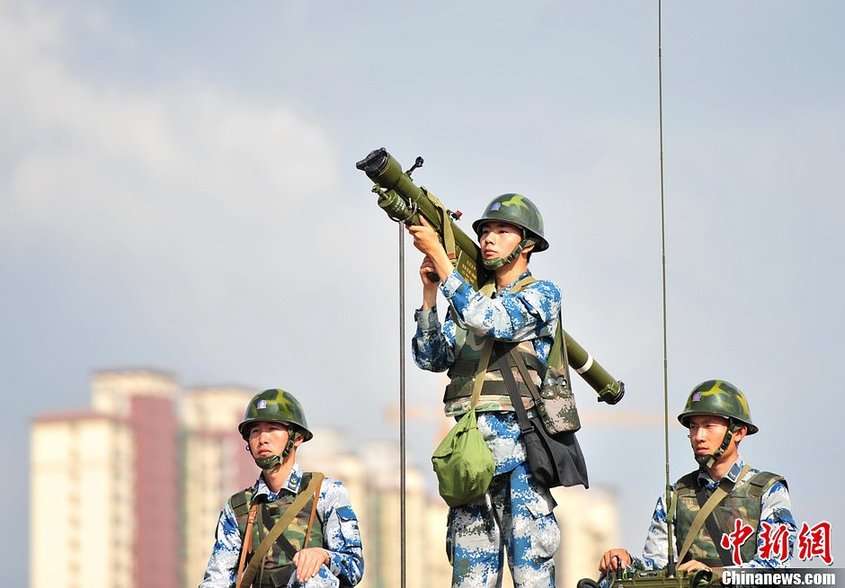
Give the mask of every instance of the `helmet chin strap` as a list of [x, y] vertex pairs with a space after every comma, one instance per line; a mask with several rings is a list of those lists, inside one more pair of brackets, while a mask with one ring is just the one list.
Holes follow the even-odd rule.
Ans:
[[729, 446], [735, 432], [738, 428], [738, 425], [731, 420], [719, 448], [712, 454], [701, 456], [696, 456], [695, 458], [698, 463], [705, 468], [709, 469], [722, 457]]
[[520, 242], [508, 256], [503, 258], [502, 257], [490, 259], [483, 259], [483, 264], [486, 269], [494, 271], [502, 267], [511, 263], [518, 258], [522, 251], [527, 247], [535, 244], [533, 240], [528, 238], [523, 238]]
[[283, 463], [293, 449], [295, 440], [294, 436], [290, 436], [283, 451], [280, 455], [273, 455], [266, 457], [257, 458], [253, 457], [256, 464], [263, 472], [270, 473]]

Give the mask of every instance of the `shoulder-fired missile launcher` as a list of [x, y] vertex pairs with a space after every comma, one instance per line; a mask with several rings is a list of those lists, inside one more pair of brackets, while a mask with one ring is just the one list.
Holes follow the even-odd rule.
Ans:
[[[480, 249], [476, 241], [461, 230], [454, 222], [460, 218], [460, 212], [450, 210], [432, 193], [424, 187], [416, 185], [411, 178], [412, 172], [423, 164], [422, 158], [418, 156], [413, 167], [403, 172], [400, 163], [383, 148], [373, 151], [355, 165], [374, 182], [373, 192], [378, 195], [378, 204], [392, 220], [409, 224], [420, 224], [420, 216], [424, 217], [440, 235], [445, 247], [457, 270], [477, 290], [488, 280], [489, 275], [483, 264]], [[598, 394], [599, 400], [611, 404], [617, 403], [624, 394], [624, 384], [611, 376], [577, 341], [564, 331], [564, 338], [569, 364]]]

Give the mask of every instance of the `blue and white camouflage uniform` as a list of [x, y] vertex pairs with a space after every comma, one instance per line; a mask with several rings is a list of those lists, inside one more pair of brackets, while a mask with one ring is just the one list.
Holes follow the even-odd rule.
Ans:
[[[548, 489], [537, 485], [528, 471], [518, 423], [509, 398], [486, 398], [482, 396], [477, 406], [478, 428], [493, 453], [496, 475], [485, 498], [478, 502], [450, 509], [448, 520], [447, 549], [453, 568], [452, 586], [456, 588], [500, 586], [503, 566], [504, 548], [508, 550], [511, 573], [518, 588], [554, 587], [554, 554], [560, 542], [560, 530], [552, 512], [555, 503]], [[531, 341], [538, 359], [545, 365], [552, 344], [561, 302], [560, 290], [552, 282], [537, 280], [514, 294], [511, 287], [531, 273], [526, 272], [512, 283], [488, 297], [471, 287], [456, 270], [439, 287], [465, 328], [477, 335], [504, 341]], [[448, 315], [441, 328], [436, 309], [416, 311], [417, 330], [412, 342], [415, 363], [422, 369], [437, 372], [447, 371], [453, 364], [456, 356], [456, 322]], [[447, 416], [459, 417], [469, 409], [469, 399], [460, 399], [445, 405]]]
[[[316, 514], [323, 528], [324, 548], [330, 553], [329, 563], [321, 566], [315, 576], [305, 582], [297, 581], [295, 572], [288, 584], [288, 588], [337, 588], [342, 580], [344, 584], [355, 585], [360, 581], [364, 570], [362, 546], [357, 517], [352, 509], [347, 492], [341, 481], [325, 477], [322, 483], [317, 503]], [[242, 541], [234, 512], [227, 501], [220, 515], [217, 526], [214, 546], [200, 588], [230, 588], [235, 585], [239, 557]], [[278, 493], [273, 493], [260, 475], [253, 487], [256, 496], [263, 494], [267, 496], [267, 502], [273, 502], [284, 492], [296, 493], [300, 491], [302, 472], [299, 464], [295, 464], [286, 482]]]
[[[778, 480], [761, 497], [760, 523], [757, 530], [757, 541], [758, 555], [750, 561], [744, 563], [742, 567], [755, 568], [767, 568], [784, 567], [792, 554], [794, 541], [798, 530], [792, 514], [789, 494], [786, 485]], [[632, 564], [636, 569], [651, 570], [661, 569], [668, 564], [668, 549], [666, 515], [662, 496], [657, 501], [641, 557], [634, 557]], [[761, 559], [758, 553], [763, 544], [762, 531], [762, 521], [774, 525], [782, 524], [788, 527], [789, 537], [788, 560], [781, 563], [778, 559]], [[711, 493], [718, 485], [706, 471], [700, 470], [698, 474], [699, 483], [703, 483]], [[744, 465], [744, 461], [740, 457], [725, 476], [734, 483]], [[750, 468], [743, 478], [744, 482], [750, 480], [759, 470]], [[678, 546], [677, 542], [673, 541], [674, 551], [677, 557]]]

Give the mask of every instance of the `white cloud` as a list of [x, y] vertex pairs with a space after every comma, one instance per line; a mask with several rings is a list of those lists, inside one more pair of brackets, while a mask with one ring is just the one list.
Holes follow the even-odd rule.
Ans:
[[[201, 83], [187, 83], [180, 87], [136, 89], [90, 80], [62, 62], [61, 51], [70, 26], [59, 18], [48, 19], [39, 11], [0, 7], [0, 75], [5, 81], [0, 103], [4, 126], [19, 145], [12, 151], [9, 194], [16, 227], [30, 222], [61, 226], [63, 232], [75, 230], [83, 235], [91, 226], [85, 222], [68, 225], [66, 216], [70, 212], [80, 220], [99, 217], [107, 210], [119, 231], [136, 222], [138, 209], [132, 202], [169, 196], [200, 214], [206, 201], [224, 203], [223, 209], [256, 210], [258, 214], [280, 213], [285, 207], [313, 193], [333, 187], [336, 180], [333, 145], [323, 129], [281, 105], [269, 105]], [[104, 29], [101, 13], [95, 20]]]

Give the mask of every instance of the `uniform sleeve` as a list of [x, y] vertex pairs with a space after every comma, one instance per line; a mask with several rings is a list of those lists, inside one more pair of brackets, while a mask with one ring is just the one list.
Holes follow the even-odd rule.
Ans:
[[447, 318], [442, 328], [439, 321], [436, 308], [416, 310], [415, 317], [417, 329], [412, 341], [412, 350], [415, 363], [422, 369], [435, 372], [441, 372], [447, 370], [454, 363], [455, 324]]
[[[635, 569], [644, 570], [656, 570], [665, 567], [668, 563], [668, 534], [667, 517], [662, 498], [659, 497], [655, 507], [641, 556], [633, 558], [632, 565]], [[677, 545], [673, 545], [674, 550], [677, 555]]]
[[241, 539], [235, 516], [231, 506], [227, 502], [220, 514], [215, 534], [215, 541], [209, 561], [202, 581], [198, 588], [229, 588], [235, 585], [236, 579], [238, 559], [241, 546]]
[[[754, 559], [747, 563], [744, 567], [763, 568], [785, 567], [792, 556], [795, 539], [798, 533], [798, 528], [791, 511], [791, 503], [787, 487], [783, 482], [777, 481], [763, 495], [761, 499], [761, 507], [760, 524], [757, 531], [757, 554]], [[786, 526], [788, 535], [788, 549], [787, 558], [782, 561], [778, 558], [762, 559], [759, 555], [764, 542], [762, 535], [764, 522], [776, 529], [780, 526]]]
[[364, 571], [364, 564], [361, 537], [357, 517], [351, 506], [346, 489], [339, 480], [327, 479], [322, 484], [318, 507], [318, 514], [323, 525], [324, 545], [330, 556], [328, 566], [332, 573], [348, 585], [357, 585], [361, 579]]
[[490, 298], [471, 287], [456, 270], [439, 287], [466, 326], [478, 335], [506, 341], [522, 341], [542, 337], [553, 337], [556, 320], [561, 307], [561, 297], [559, 289], [550, 281], [536, 281], [517, 293], [506, 292], [495, 298]]

